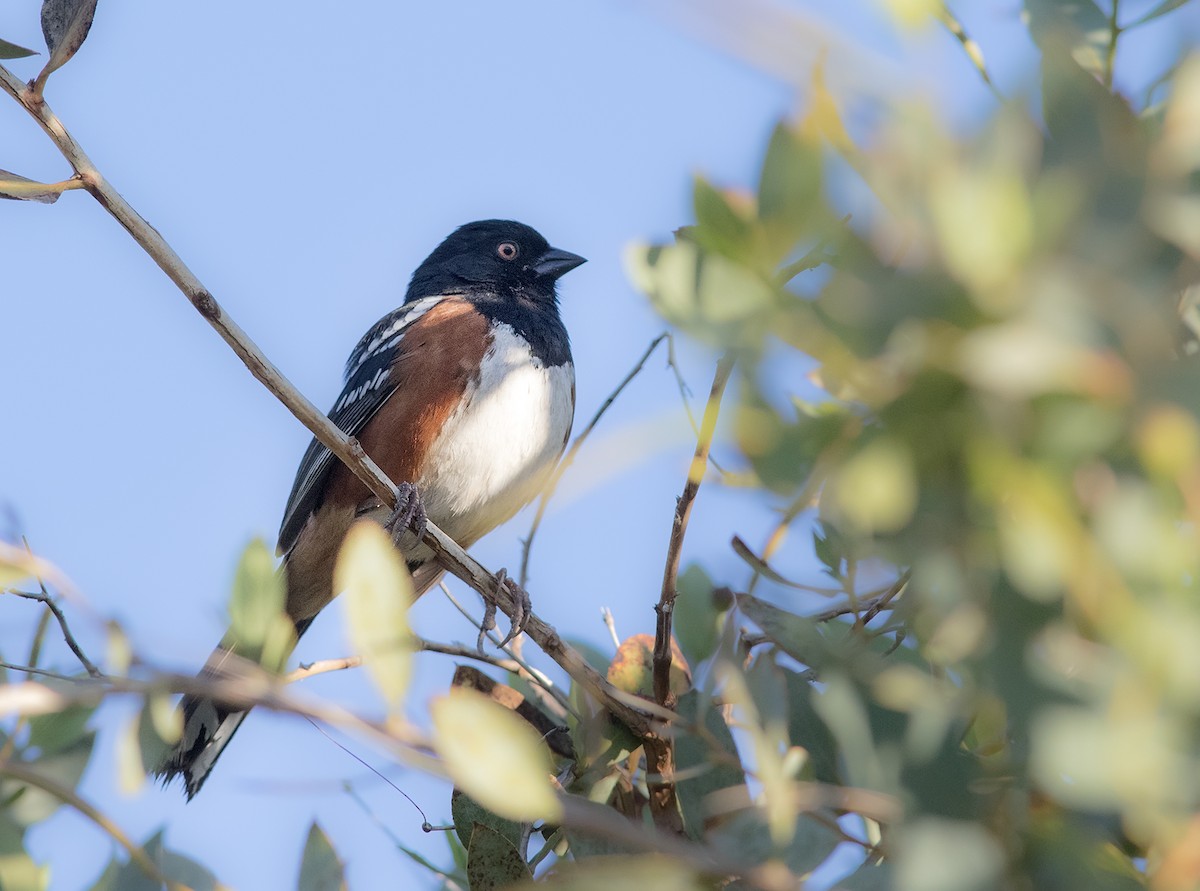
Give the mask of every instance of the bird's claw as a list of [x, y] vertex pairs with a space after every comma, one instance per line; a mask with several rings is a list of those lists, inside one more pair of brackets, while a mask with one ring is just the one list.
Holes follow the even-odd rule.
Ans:
[[427, 515], [419, 491], [412, 483], [402, 482], [397, 486], [396, 495], [397, 499], [395, 508], [383, 526], [398, 544], [404, 532], [410, 532], [419, 539], [424, 535], [427, 523]]
[[[531, 601], [527, 592], [514, 580], [508, 577], [506, 570], [500, 569], [496, 575], [497, 589], [504, 587], [514, 601], [515, 607], [509, 632], [499, 644], [502, 649], [522, 633], [531, 614]], [[498, 603], [493, 599], [487, 597], [484, 615], [480, 627], [480, 633], [476, 647], [482, 652], [484, 640], [488, 631], [496, 627], [495, 618]]]

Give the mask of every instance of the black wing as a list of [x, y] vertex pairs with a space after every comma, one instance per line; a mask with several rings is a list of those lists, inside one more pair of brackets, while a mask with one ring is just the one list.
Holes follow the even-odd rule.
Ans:
[[[400, 382], [393, 379], [392, 364], [399, 344], [408, 328], [429, 309], [444, 298], [439, 296], [422, 299], [400, 307], [377, 322], [357, 344], [347, 362], [344, 387], [328, 417], [337, 427], [350, 436], [356, 436], [370, 419], [396, 390]], [[283, 555], [290, 551], [311, 513], [319, 507], [325, 481], [338, 458], [314, 437], [301, 460], [281, 525], [277, 550]]]

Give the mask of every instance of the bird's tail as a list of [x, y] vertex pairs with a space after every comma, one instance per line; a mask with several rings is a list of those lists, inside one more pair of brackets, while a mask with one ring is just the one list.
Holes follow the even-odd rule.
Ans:
[[[243, 708], [204, 696], [186, 695], [179, 704], [184, 718], [181, 739], [167, 754], [154, 772], [167, 785], [178, 776], [183, 780], [186, 797], [189, 801], [198, 793], [219, 757], [249, 713], [249, 708]], [[233, 654], [226, 646], [218, 646], [213, 652], [198, 677], [205, 679], [215, 679], [229, 677], [222, 667]], [[311, 618], [296, 623], [296, 640], [304, 633], [312, 622]]]

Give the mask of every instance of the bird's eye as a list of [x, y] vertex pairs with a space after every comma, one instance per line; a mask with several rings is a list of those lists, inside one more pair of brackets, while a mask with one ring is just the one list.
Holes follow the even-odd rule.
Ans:
[[519, 254], [519, 248], [514, 242], [503, 242], [497, 246], [497, 253], [500, 258], [506, 261], [511, 261], [517, 258]]

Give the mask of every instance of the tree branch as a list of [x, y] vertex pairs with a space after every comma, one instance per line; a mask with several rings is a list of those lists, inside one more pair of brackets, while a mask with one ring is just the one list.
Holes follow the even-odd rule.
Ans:
[[[356, 439], [347, 436], [289, 382], [224, 310], [160, 234], [110, 185], [46, 103], [4, 67], [0, 65], [0, 88], [11, 95], [42, 127], [74, 169], [88, 191], [116, 219], [174, 283], [256, 377], [274, 395], [387, 506], [396, 505], [395, 486], [361, 448]], [[554, 628], [532, 614], [523, 629], [544, 652], [640, 736], [651, 731], [650, 716], [620, 701], [605, 678], [588, 665], [580, 653], [562, 641]], [[433, 523], [428, 524], [423, 540], [442, 565], [481, 594], [494, 601], [511, 618], [518, 607], [508, 589]]]
[[683, 542], [693, 504], [704, 474], [719, 412], [720, 402], [733, 367], [735, 359], [732, 353], [728, 353], [719, 360], [702, 420], [701, 429], [682, 495], [677, 501], [659, 602], [656, 607], [657, 618], [653, 665], [654, 694], [658, 704], [667, 705], [672, 652], [670, 644], [673, 607], [677, 592], [677, 579]]
[[26, 592], [8, 588], [5, 592], [21, 598], [31, 600], [42, 603], [54, 616], [58, 623], [66, 643], [90, 676], [94, 678], [103, 677], [103, 673], [97, 667], [84, 653], [71, 632], [64, 614], [59, 606], [49, 594], [43, 585], [40, 592]]
[[74, 790], [32, 769], [21, 761], [11, 761], [0, 762], [0, 774], [44, 791], [68, 805], [93, 822], [123, 848], [131, 859], [149, 878], [173, 891], [192, 891], [187, 886], [166, 877], [141, 846], [132, 841], [123, 830], [102, 812], [85, 800]]

